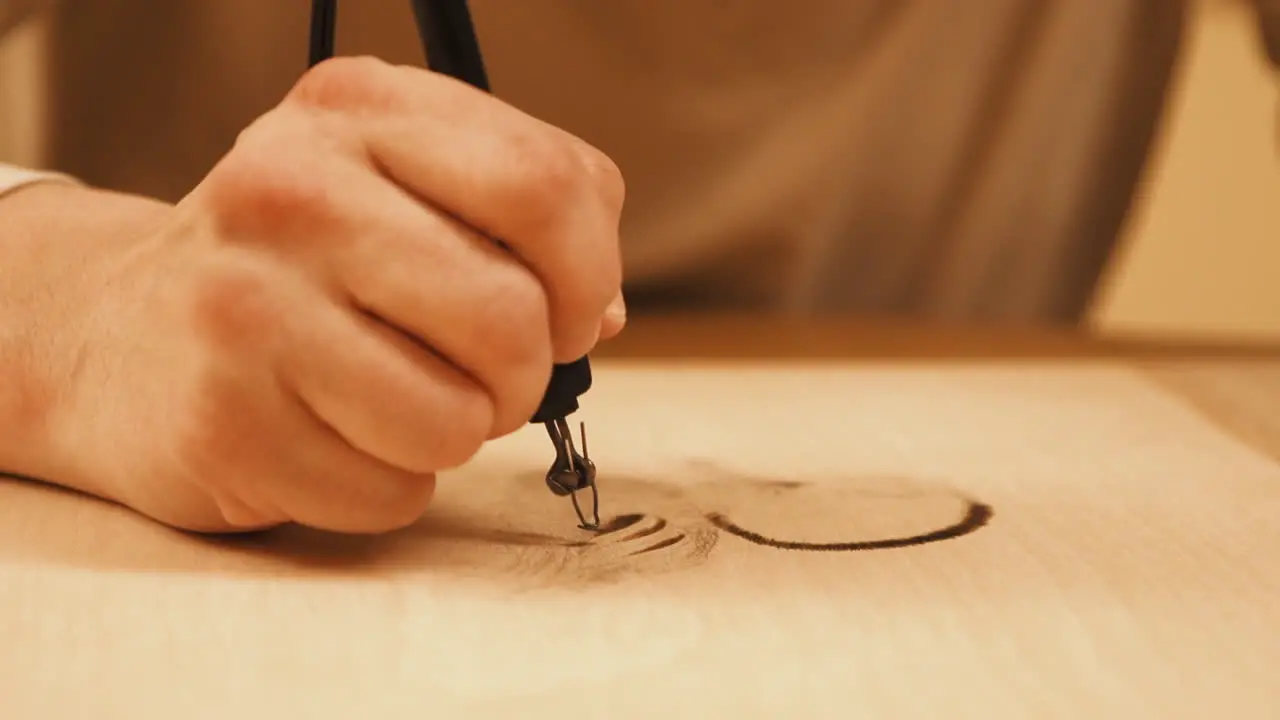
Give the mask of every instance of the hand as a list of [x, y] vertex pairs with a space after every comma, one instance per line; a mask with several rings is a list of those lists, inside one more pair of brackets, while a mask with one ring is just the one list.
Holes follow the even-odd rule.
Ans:
[[282, 103], [252, 124], [200, 185], [173, 209], [161, 228], [110, 261], [101, 292], [84, 322], [76, 358], [54, 425], [69, 473], [107, 488], [106, 494], [168, 524], [204, 532], [259, 528], [290, 521], [340, 532], [380, 532], [404, 526], [419, 518], [433, 493], [436, 472], [466, 462], [486, 441], [520, 429], [537, 409], [554, 363], [573, 361], [622, 328], [618, 228], [624, 190], [619, 171], [601, 151], [448, 77], [365, 58], [338, 58], [309, 70]]

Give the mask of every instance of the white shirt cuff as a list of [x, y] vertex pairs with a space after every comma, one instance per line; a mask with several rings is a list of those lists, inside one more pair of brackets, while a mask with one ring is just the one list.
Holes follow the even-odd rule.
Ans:
[[85, 185], [81, 181], [67, 174], [51, 171], [39, 170], [4, 164], [0, 163], [0, 198], [17, 190], [35, 184], [45, 182], [56, 182], [74, 185]]

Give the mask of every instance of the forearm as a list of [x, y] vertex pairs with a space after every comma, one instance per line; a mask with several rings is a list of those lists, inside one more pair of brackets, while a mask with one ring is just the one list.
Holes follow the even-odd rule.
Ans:
[[[95, 285], [101, 269], [93, 267], [104, 257], [112, 257], [113, 246], [123, 252], [128, 245], [126, 240], [146, 231], [167, 206], [154, 200], [60, 183], [41, 183], [27, 186], [0, 197], [0, 471], [58, 482], [61, 462], [50, 424], [68, 379], [73, 376], [78, 352], [77, 323], [93, 303], [89, 288]], [[75, 488], [101, 495], [96, 487]]]

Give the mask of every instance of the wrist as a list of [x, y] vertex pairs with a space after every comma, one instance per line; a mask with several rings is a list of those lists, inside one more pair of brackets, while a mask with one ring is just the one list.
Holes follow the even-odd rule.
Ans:
[[62, 182], [38, 182], [0, 195], [0, 470], [53, 482], [107, 497], [112, 493], [68, 471], [74, 463], [60, 449], [56, 424], [76, 368], [84, 319], [102, 298], [104, 264], [127, 249], [162, 217], [169, 206], [154, 200]]

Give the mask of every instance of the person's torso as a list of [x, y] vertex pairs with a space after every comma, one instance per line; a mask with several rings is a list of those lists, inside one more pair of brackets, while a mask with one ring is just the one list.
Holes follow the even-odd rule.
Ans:
[[[713, 0], [529, 0], [471, 0], [495, 93], [518, 107], [589, 140], [617, 160], [629, 184], [623, 236], [628, 289], [637, 310], [670, 306], [759, 310], [883, 312], [988, 319], [1070, 319], [1080, 311], [1120, 226], [1161, 108], [1183, 20], [1183, 4], [1166, 0], [975, 0], [960, 4], [924, 0], [812, 1], [788, 4]], [[231, 0], [64, 0], [55, 23], [52, 163], [95, 183], [177, 199], [198, 181], [251, 119], [274, 105], [305, 67], [308, 4]], [[397, 62], [422, 63], [407, 2], [339, 3], [339, 52], [376, 54]]]

